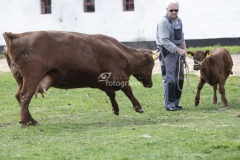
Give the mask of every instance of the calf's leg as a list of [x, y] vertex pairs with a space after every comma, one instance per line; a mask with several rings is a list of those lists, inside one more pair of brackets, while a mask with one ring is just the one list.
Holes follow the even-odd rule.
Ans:
[[221, 95], [222, 102], [223, 102], [225, 107], [228, 106], [228, 100], [226, 98], [224, 84], [225, 86], [225, 82], [220, 82], [219, 85], [219, 91]]
[[217, 88], [217, 84], [216, 84], [212, 86], [213, 88], [213, 94], [214, 92], [213, 97], [213, 104], [216, 104], [217, 102], [217, 97], [216, 92]]
[[112, 109], [113, 109], [115, 115], [119, 115], [119, 108], [115, 98], [115, 91], [111, 92], [107, 92], [106, 90], [106, 93], [110, 99], [112, 105]]
[[197, 92], [195, 98], [195, 106], [198, 106], [199, 104], [200, 98], [200, 94], [201, 90], [203, 87], [203, 86], [206, 82], [201, 76], [200, 78], [200, 82], [199, 80]]
[[122, 88], [121, 89], [124, 93], [130, 100], [132, 102], [133, 108], [134, 108], [136, 112], [143, 113], [144, 111], [141, 106], [140, 104], [134, 96], [132, 92], [132, 90], [130, 86], [128, 85], [127, 85]]

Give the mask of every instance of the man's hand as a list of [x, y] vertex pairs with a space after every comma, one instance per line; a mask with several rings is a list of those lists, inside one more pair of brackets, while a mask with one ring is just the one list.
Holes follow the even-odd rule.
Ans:
[[178, 48], [176, 50], [179, 55], [184, 56], [186, 55], [186, 50], [176, 47]]

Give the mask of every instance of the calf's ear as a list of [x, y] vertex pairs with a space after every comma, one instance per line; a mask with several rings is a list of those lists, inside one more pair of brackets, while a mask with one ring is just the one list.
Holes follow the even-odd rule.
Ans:
[[210, 52], [211, 51], [207, 50], [205, 52], [205, 57], [208, 58], [210, 57]]
[[188, 56], [193, 57], [194, 55], [194, 53], [190, 51], [187, 51]]

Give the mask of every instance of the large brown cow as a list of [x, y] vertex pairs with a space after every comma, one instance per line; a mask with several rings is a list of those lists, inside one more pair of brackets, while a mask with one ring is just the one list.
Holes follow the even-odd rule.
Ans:
[[199, 103], [200, 99], [200, 92], [203, 86], [206, 82], [212, 86], [214, 91], [213, 98], [213, 104], [217, 104], [217, 97], [216, 95], [217, 85], [219, 85], [219, 91], [221, 95], [221, 98], [225, 106], [228, 106], [228, 100], [226, 99], [225, 90], [225, 83], [230, 74], [232, 74], [232, 70], [233, 62], [230, 54], [226, 49], [222, 48], [217, 48], [210, 52], [209, 50], [208, 50], [204, 52], [202, 51], [198, 51], [194, 53], [193, 53], [189, 51], [187, 52], [194, 60], [194, 70], [200, 70], [200, 80], [198, 84], [198, 88], [197, 93], [195, 97], [195, 105], [196, 107]]
[[114, 38], [103, 35], [90, 35], [73, 32], [49, 31], [39, 31], [35, 32], [28, 32], [20, 34], [5, 33], [3, 34], [6, 44], [4, 51], [10, 69], [18, 84], [19, 88], [15, 96], [19, 103], [21, 108], [20, 115], [20, 122], [22, 126], [29, 125], [34, 125], [38, 122], [32, 118], [28, 108], [30, 101], [35, 93], [45, 93], [49, 87], [54, 87], [63, 89], [80, 88], [86, 87], [97, 88], [103, 91], [109, 96], [114, 113], [118, 115], [119, 111], [118, 105], [115, 99], [115, 91], [122, 90], [132, 103], [136, 112], [144, 112], [141, 106], [133, 94], [128, 82], [130, 76], [132, 75], [146, 87], [152, 87], [152, 80], [151, 78], [154, 61], [158, 55], [152, 54], [150, 50], [145, 50], [139, 51], [126, 46], [119, 42]]

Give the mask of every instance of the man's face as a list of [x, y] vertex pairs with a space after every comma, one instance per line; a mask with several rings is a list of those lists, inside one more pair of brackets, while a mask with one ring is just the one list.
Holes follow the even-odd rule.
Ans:
[[167, 6], [169, 7], [165, 9], [167, 9], [167, 13], [169, 17], [175, 19], [177, 17], [179, 8], [178, 4], [177, 4], [172, 3]]

